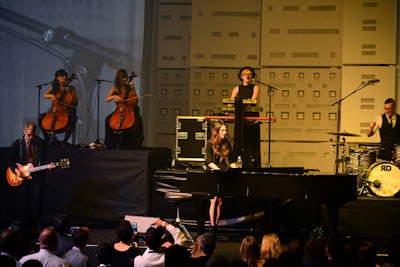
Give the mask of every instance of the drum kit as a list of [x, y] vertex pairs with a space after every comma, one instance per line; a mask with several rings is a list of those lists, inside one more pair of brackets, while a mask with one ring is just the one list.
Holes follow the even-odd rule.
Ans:
[[[347, 147], [344, 137], [343, 139], [343, 143], [339, 145], [343, 146], [341, 158], [336, 161], [342, 164], [342, 172], [345, 174], [353, 174], [358, 176], [358, 195], [371, 195], [381, 197], [394, 197], [400, 190], [400, 144], [396, 144], [393, 152], [392, 161], [384, 161], [377, 158], [381, 148], [380, 145], [363, 145], [361, 144]], [[361, 135], [344, 132], [328, 132], [328, 134], [339, 136], [357, 137]]]

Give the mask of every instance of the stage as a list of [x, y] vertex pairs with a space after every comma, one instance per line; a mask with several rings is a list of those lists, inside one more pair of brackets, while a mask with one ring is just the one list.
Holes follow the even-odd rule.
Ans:
[[[155, 172], [171, 167], [172, 151], [167, 148], [145, 148], [141, 150], [92, 150], [87, 148], [72, 147], [68, 148], [49, 149], [49, 159], [57, 161], [63, 158], [69, 158], [70, 168], [45, 171], [46, 175], [40, 183], [43, 187], [40, 200], [34, 200], [43, 206], [42, 216], [38, 220], [41, 226], [49, 225], [57, 214], [65, 213], [70, 214], [73, 224], [98, 228], [105, 227], [115, 227], [116, 223], [126, 215], [147, 216], [174, 219], [176, 215], [175, 203], [166, 202], [154, 176]], [[326, 221], [324, 207], [317, 202], [286, 199], [277, 199], [225, 198], [221, 219], [227, 225], [221, 225], [221, 229], [236, 229], [240, 232], [255, 231], [262, 233], [272, 231], [288, 236], [301, 234], [306, 235], [315, 227], [319, 226]], [[357, 200], [347, 202], [340, 208], [338, 226], [338, 232], [344, 234], [364, 239], [387, 240], [399, 232], [397, 223], [400, 219], [400, 202], [398, 198], [386, 197], [359, 196]], [[13, 187], [8, 184], [4, 175], [0, 182], [0, 198], [2, 205], [0, 219], [2, 230], [14, 220], [21, 219], [17, 203], [24, 203], [24, 186], [34, 181], [26, 180], [19, 186]], [[190, 231], [195, 231], [195, 202], [191, 200], [181, 204], [181, 216], [189, 225]], [[1, 172], [5, 175], [8, 148], [0, 148]], [[333, 190], [328, 188], [323, 190]], [[337, 194], [341, 194], [339, 189]]]

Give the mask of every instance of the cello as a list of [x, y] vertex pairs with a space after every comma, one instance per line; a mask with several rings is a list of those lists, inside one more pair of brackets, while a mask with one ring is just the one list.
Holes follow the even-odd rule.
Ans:
[[53, 133], [61, 133], [66, 131], [68, 124], [68, 114], [67, 107], [71, 105], [73, 98], [71, 94], [67, 89], [67, 84], [66, 88], [61, 92], [55, 94], [56, 99], [52, 101], [52, 107], [49, 112], [47, 112], [42, 121], [42, 127], [47, 131]]
[[135, 116], [134, 107], [137, 97], [133, 90], [127, 90], [124, 95], [119, 93], [119, 95], [122, 99], [117, 105], [116, 109], [111, 116], [109, 123], [110, 128], [119, 133], [129, 130], [135, 130]]

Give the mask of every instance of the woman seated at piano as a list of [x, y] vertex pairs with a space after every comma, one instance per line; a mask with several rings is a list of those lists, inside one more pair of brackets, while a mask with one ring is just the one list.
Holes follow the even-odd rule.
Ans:
[[[225, 170], [229, 168], [229, 167], [234, 168], [236, 167], [236, 159], [233, 154], [232, 145], [227, 138], [228, 132], [227, 126], [222, 122], [216, 122], [212, 130], [211, 137], [207, 143], [205, 160], [206, 166], [208, 170]], [[223, 201], [221, 196], [214, 196], [210, 201], [210, 207], [209, 211], [211, 230], [212, 234], [216, 234], [217, 228], [218, 223], [221, 212], [221, 207]]]
[[[243, 168], [261, 168], [260, 141], [260, 126], [258, 122], [250, 121], [243, 121], [243, 136], [239, 137], [235, 130], [234, 138], [242, 138], [243, 142], [243, 148], [235, 147], [239, 151], [243, 151], [241, 156], [243, 160]], [[257, 100], [259, 96], [260, 86], [256, 84], [252, 84], [252, 82], [256, 76], [255, 70], [249, 66], [245, 66], [240, 69], [238, 73], [238, 77], [241, 82], [241, 84], [234, 87], [231, 95], [231, 99], [235, 99], [236, 97], [240, 97], [244, 100]], [[245, 105], [242, 106], [244, 107], [243, 114], [244, 117], [258, 117], [260, 113], [256, 112], [251, 112], [247, 110]]]

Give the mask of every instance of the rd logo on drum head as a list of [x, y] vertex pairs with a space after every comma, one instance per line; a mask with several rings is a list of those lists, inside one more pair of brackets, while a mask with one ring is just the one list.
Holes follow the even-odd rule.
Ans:
[[380, 163], [375, 163], [369, 168], [366, 182], [365, 182], [368, 187], [376, 196], [387, 197], [391, 197], [398, 193], [400, 189], [400, 172], [399, 168], [395, 165], [389, 162], [378, 162]]

